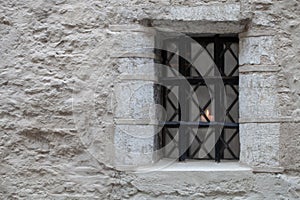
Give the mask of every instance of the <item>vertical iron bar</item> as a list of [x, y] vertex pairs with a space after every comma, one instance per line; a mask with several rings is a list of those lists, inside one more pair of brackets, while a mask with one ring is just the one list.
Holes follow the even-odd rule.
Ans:
[[[189, 56], [189, 53], [190, 49], [188, 44], [188, 40], [184, 36], [179, 39], [179, 56], [180, 54], [179, 61], [179, 71], [181, 75], [185, 77], [190, 75], [190, 70], [186, 70], [186, 67], [189, 65], [183, 57], [185, 57]], [[190, 93], [187, 89], [185, 84], [183, 82], [179, 84], [179, 102], [181, 103], [180, 107], [181, 111], [181, 119], [180, 121], [188, 122], [189, 120], [189, 104], [186, 97], [187, 97], [187, 92]], [[188, 156], [188, 148], [189, 144], [188, 131], [187, 126], [182, 126], [182, 124], [179, 128], [179, 161], [184, 161]]]
[[[166, 106], [167, 98], [167, 88], [165, 86], [161, 86], [162, 100], [162, 104], [165, 110], [167, 111], [167, 104]], [[163, 127], [162, 130], [162, 146], [165, 147], [167, 145], [166, 142], [166, 138], [167, 136], [166, 131], [167, 127]], [[165, 50], [161, 50], [162, 62], [163, 65], [167, 65], [167, 52]], [[162, 68], [161, 75], [162, 79], [163, 78], [167, 76], [166, 72], [164, 68]], [[166, 153], [166, 149], [167, 148], [163, 148], [163, 154], [165, 157]], [[164, 49], [166, 49], [166, 44], [163, 44]], [[165, 118], [167, 119], [167, 112], [164, 114], [166, 114]]]
[[[223, 44], [220, 40], [219, 35], [216, 35], [214, 39], [214, 59], [216, 66], [219, 71], [215, 71], [215, 76], [219, 76], [221, 74], [222, 76], [224, 69], [224, 57], [225, 56], [221, 55], [223, 50]], [[222, 122], [222, 111], [224, 103], [224, 99], [223, 98], [225, 94], [222, 94], [221, 86], [216, 84], [215, 85], [214, 92], [215, 98], [215, 114], [214, 112], [215, 117], [215, 121], [220, 122]], [[215, 137], [216, 141], [215, 150], [215, 160], [216, 162], [220, 162], [221, 158], [222, 158], [223, 154], [222, 150], [223, 148], [222, 142], [220, 138], [224, 134], [221, 126], [216, 126], [215, 129]]]

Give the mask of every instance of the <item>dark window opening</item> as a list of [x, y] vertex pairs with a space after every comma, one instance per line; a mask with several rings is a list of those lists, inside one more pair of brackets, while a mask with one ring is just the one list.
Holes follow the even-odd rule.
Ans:
[[[163, 48], [155, 52], [158, 58], [156, 62], [168, 67], [171, 70], [162, 70], [159, 74], [159, 80], [161, 84], [160, 93], [160, 102], [166, 111], [165, 118], [160, 124], [162, 130], [158, 138], [164, 157], [173, 158], [183, 161], [187, 159], [214, 160], [218, 162], [222, 160], [238, 160], [240, 150], [239, 135], [238, 112], [238, 87], [239, 83], [238, 70], [238, 37], [234, 36], [213, 35], [208, 37], [194, 37], [186, 39], [188, 37], [181, 37], [165, 38], [159, 41]], [[188, 88], [183, 86], [184, 81], [189, 84]], [[178, 76], [177, 70], [182, 76]]]

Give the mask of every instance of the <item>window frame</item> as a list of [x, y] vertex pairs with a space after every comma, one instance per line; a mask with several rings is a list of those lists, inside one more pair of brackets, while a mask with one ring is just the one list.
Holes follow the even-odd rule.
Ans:
[[[178, 121], [168, 121], [160, 122], [160, 126], [163, 127], [160, 136], [160, 144], [163, 148], [166, 144], [165, 138], [167, 134], [172, 140], [171, 132], [167, 132], [166, 128], [179, 128], [178, 149], [178, 161], [184, 161], [187, 159], [195, 159], [189, 154], [191, 145], [188, 143], [186, 135], [188, 127], [193, 127], [202, 128], [211, 127], [215, 130], [214, 134], [220, 132], [221, 134], [215, 138], [217, 138], [215, 149], [215, 155], [212, 157], [208, 151], [209, 159], [213, 159], [217, 162], [221, 162], [221, 159], [225, 159], [224, 154], [225, 149], [229, 150], [234, 160], [239, 160], [239, 152], [240, 144], [238, 148], [238, 155], [234, 154], [229, 147], [229, 144], [233, 137], [239, 137], [239, 130], [238, 115], [235, 122], [231, 123], [225, 122], [222, 123], [222, 116], [216, 115], [216, 119], [214, 121], [210, 121], [204, 112], [205, 108], [200, 110], [200, 116], [204, 116], [207, 122], [198, 122], [186, 120], [189, 113], [185, 112], [189, 110], [188, 103], [182, 103], [182, 105], [178, 105], [177, 111], [178, 117]], [[225, 52], [230, 49], [231, 44], [235, 43], [239, 44], [239, 39], [237, 35], [224, 35], [216, 34], [212, 36], [192, 36], [192, 39], [203, 46], [203, 42], [214, 44], [214, 54], [212, 57], [218, 69], [221, 72], [223, 84], [239, 86], [239, 76], [232, 76], [236, 70], [238, 72], [239, 65], [238, 58], [238, 51], [236, 57], [236, 65], [230, 73], [229, 76], [226, 76], [224, 63], [225, 61]], [[191, 70], [186, 70], [183, 66], [192, 66], [185, 59], [179, 56], [179, 73], [185, 77], [190, 84], [201, 84], [206, 86], [206, 81], [214, 78], [215, 77], [203, 78], [199, 73], [199, 77], [191, 76]], [[171, 65], [167, 62], [171, 60], [167, 55], [167, 51], [164, 50], [155, 52], [159, 57], [155, 62], [165, 65]], [[219, 95], [214, 102], [215, 109], [218, 110], [225, 109], [220, 107], [220, 106], [225, 104], [223, 102], [227, 94]], [[236, 131], [230, 139], [226, 142], [224, 137], [226, 128], [236, 129]], [[162, 88], [161, 93], [162, 99], [161, 103], [166, 110], [167, 93], [166, 88]], [[186, 101], [185, 91], [181, 91], [179, 86], [179, 99], [181, 103]], [[179, 55], [181, 55], [189, 49], [186, 45], [181, 45]], [[159, 79], [166, 84], [169, 80], [166, 78], [164, 73]], [[179, 37], [178, 39], [180, 44], [187, 44], [184, 41], [184, 37]], [[238, 89], [236, 91], [237, 101], [232, 104], [238, 103]], [[219, 88], [218, 91], [214, 91], [215, 94], [220, 94], [221, 92]], [[181, 81], [182, 77], [179, 77], [178, 80], [175, 79], [171, 81]], [[226, 112], [226, 117], [230, 110], [229, 108]], [[226, 43], [230, 43], [229, 48]], [[187, 52], [187, 54], [191, 54], [191, 52]], [[185, 110], [182, 114], [181, 110]], [[199, 143], [199, 151], [201, 145]], [[217, 76], [218, 72], [214, 75]], [[212, 83], [214, 84], [212, 79]]]

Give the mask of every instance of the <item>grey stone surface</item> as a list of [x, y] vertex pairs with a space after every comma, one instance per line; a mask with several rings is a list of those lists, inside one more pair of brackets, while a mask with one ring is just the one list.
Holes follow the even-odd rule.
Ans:
[[285, 123], [281, 124], [280, 129], [281, 134], [280, 135], [280, 144], [281, 148], [280, 155], [281, 164], [287, 169], [295, 170], [296, 171], [299, 169], [300, 165], [300, 143], [299, 139], [300, 135], [300, 126], [299, 122], [297, 123]]
[[129, 54], [140, 53], [147, 53], [151, 52], [154, 47], [154, 36], [153, 32], [145, 33], [146, 32], [125, 31], [120, 32], [116, 31], [111, 31], [113, 32], [108, 32], [110, 41], [113, 42], [113, 49], [111, 49], [111, 51], [115, 57], [122, 56], [122, 54], [131, 53]]
[[152, 110], [155, 104], [154, 93], [154, 83], [147, 81], [129, 81], [125, 80], [125, 81], [116, 85], [115, 93], [116, 101], [115, 116], [116, 118], [135, 119], [150, 119]]
[[274, 118], [279, 117], [280, 113], [278, 107], [279, 104], [278, 99], [275, 95], [277, 92], [277, 88], [276, 73], [260, 73], [252, 72], [254, 73], [240, 74], [239, 80], [240, 78], [239, 88], [240, 92], [239, 93], [239, 108], [240, 118], [250, 118], [254, 119], [267, 118]]
[[252, 123], [248, 124], [240, 124], [240, 141], [241, 145], [240, 162], [255, 167], [280, 167], [280, 161], [279, 157], [280, 147], [279, 143], [280, 139], [279, 135], [280, 127], [279, 123]]
[[123, 59], [118, 59], [116, 62], [118, 66], [118, 69], [121, 74], [136, 75], [136, 74], [141, 75], [153, 76], [155, 73], [155, 67], [153, 61], [153, 59], [147, 58], [121, 58]]
[[[300, 48], [299, 1], [245, 0], [214, 0], [210, 1], [182, 0], [163, 1], [153, 0], [113, 0], [109, 1], [29, 0], [21, 1], [12, 0], [0, 2], [0, 169], [0, 195], [2, 199], [205, 199], [299, 199], [300, 188], [299, 171], [299, 87], [299, 52]], [[169, 27], [185, 32], [212, 33], [235, 33], [246, 31], [241, 41], [241, 65], [251, 65], [278, 66], [280, 70], [269, 76], [254, 74], [258, 81], [253, 80], [250, 72], [245, 72], [247, 83], [252, 81], [254, 85], [260, 83], [259, 87], [245, 86], [261, 99], [261, 105], [257, 105], [253, 102], [240, 102], [257, 116], [269, 117], [274, 114], [282, 117], [289, 116], [295, 121], [287, 123], [241, 124], [242, 155], [240, 161], [257, 166], [280, 166], [286, 169], [281, 175], [269, 173], [256, 174], [248, 172], [238, 173], [177, 172], [169, 173], [165, 172], [144, 174], [135, 174], [118, 171], [112, 165], [115, 160], [114, 136], [116, 132], [115, 115], [116, 99], [113, 95], [122, 86], [131, 88], [119, 80], [120, 73], [152, 73], [141, 69], [137, 65], [144, 62], [135, 57], [151, 58], [144, 47], [153, 47], [153, 35], [138, 24]], [[147, 112], [142, 112], [144, 104], [140, 102], [139, 110], [128, 112], [125, 106], [121, 110], [126, 117], [147, 118]], [[122, 66], [115, 61], [122, 54], [126, 64]], [[141, 96], [150, 97], [151, 91], [137, 93]], [[253, 106], [261, 107], [265, 112], [254, 110]], [[146, 152], [150, 151], [150, 145], [146, 147]], [[136, 60], [127, 58], [133, 56]], [[248, 116], [248, 111], [242, 114]]]
[[239, 61], [240, 65], [249, 64], [275, 64], [275, 57], [274, 42], [274, 38], [271, 36], [261, 36], [259, 37], [251, 37], [241, 38], [240, 40], [240, 44]]
[[127, 166], [131, 167], [145, 165], [151, 165], [155, 160], [155, 155], [153, 143], [155, 135], [157, 132], [157, 127], [153, 125], [117, 125], [114, 137], [115, 147], [115, 165], [118, 167]]
[[[278, 199], [276, 198], [297, 199], [299, 196], [299, 190], [298, 186], [299, 182], [299, 177], [284, 175], [279, 175], [259, 174], [255, 176], [250, 172], [178, 172], [155, 172], [143, 174], [137, 174], [137, 179], [132, 182], [135, 187], [145, 195], [138, 193], [130, 199], [267, 199], [271, 198]], [[283, 195], [281, 191], [289, 191]], [[211, 183], [218, 183], [216, 186]]]
[[228, 22], [229, 21], [239, 21], [240, 19], [240, 4], [238, 3], [230, 3], [226, 4], [215, 4], [195, 6], [180, 6], [168, 7], [166, 8], [164, 13], [161, 13], [155, 17], [153, 18], [156, 20], [165, 20], [188, 21], [211, 21], [215, 22], [224, 21]]

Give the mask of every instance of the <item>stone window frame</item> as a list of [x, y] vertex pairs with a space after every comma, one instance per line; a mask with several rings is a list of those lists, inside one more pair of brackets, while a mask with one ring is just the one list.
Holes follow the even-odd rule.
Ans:
[[[149, 118], [149, 114], [142, 111], [143, 105], [138, 106], [137, 110], [132, 109], [132, 96], [138, 102], [155, 103], [153, 86], [156, 80], [153, 60], [154, 56], [150, 49], [154, 49], [155, 29], [144, 26], [146, 24], [156, 28], [166, 28], [176, 31], [191, 33], [212, 33], [216, 34], [233, 33], [239, 34], [239, 77], [240, 81], [239, 92], [239, 114], [241, 151], [240, 156], [240, 163], [251, 167], [254, 172], [283, 172], [279, 159], [279, 150], [280, 123], [283, 119], [278, 110], [278, 99], [276, 89], [276, 73], [279, 69], [273, 45], [275, 39], [273, 34], [263, 33], [246, 28], [251, 18], [241, 14], [241, 9], [238, 4], [226, 5], [201, 6], [189, 8], [185, 7], [170, 7], [168, 11], [172, 14], [163, 17], [159, 16], [150, 20], [141, 20], [142, 23], [133, 25], [111, 25], [110, 30], [114, 32], [121, 50], [116, 57], [120, 72], [115, 91], [116, 101], [115, 118], [114, 116], [115, 128], [114, 142], [115, 146], [115, 166], [121, 169], [134, 168], [141, 165], [151, 165], [160, 159], [159, 153], [155, 152], [154, 144], [155, 138], [153, 134], [158, 128], [157, 123]], [[131, 92], [148, 85], [135, 96]], [[213, 11], [219, 10], [219, 15]], [[200, 14], [199, 10], [205, 11]], [[144, 140], [146, 135], [148, 139]]]

